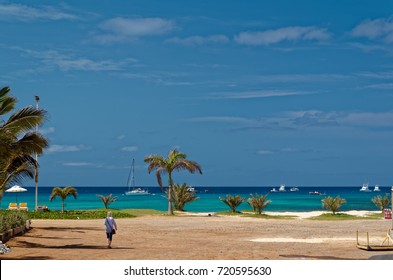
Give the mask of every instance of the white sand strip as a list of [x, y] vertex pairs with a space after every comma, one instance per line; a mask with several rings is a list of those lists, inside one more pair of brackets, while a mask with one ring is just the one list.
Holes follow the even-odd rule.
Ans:
[[259, 238], [255, 239], [249, 240], [253, 242], [272, 243], [324, 243], [328, 242], [345, 241], [356, 241], [355, 238]]

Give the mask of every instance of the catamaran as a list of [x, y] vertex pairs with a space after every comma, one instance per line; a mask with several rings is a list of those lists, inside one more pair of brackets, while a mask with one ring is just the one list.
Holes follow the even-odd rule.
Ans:
[[[135, 188], [134, 169], [134, 160], [133, 158], [132, 165], [128, 178], [127, 184], [128, 186], [128, 191], [125, 192], [125, 195], [130, 196], [137, 196], [146, 195], [150, 195], [149, 191], [146, 189], [139, 188]], [[131, 178], [132, 188], [131, 190], [130, 180]]]

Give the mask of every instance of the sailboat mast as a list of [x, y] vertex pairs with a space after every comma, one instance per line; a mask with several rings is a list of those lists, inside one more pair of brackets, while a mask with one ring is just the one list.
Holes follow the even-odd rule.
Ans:
[[132, 186], [134, 189], [135, 185], [134, 170], [134, 160], [133, 158], [132, 167]]
[[[132, 165], [130, 169], [129, 175], [128, 176], [127, 185], [130, 191], [130, 184], [131, 174], [132, 176], [132, 181], [134, 181], [134, 158], [132, 161]], [[131, 183], [134, 184], [134, 182]]]

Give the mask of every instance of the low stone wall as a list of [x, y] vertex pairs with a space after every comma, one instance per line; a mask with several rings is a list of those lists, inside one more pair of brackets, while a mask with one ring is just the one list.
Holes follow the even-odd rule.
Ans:
[[27, 220], [25, 225], [17, 227], [18, 228], [11, 229], [5, 232], [1, 233], [0, 234], [0, 239], [2, 243], [5, 243], [15, 236], [24, 234], [26, 232], [30, 229], [30, 220]]

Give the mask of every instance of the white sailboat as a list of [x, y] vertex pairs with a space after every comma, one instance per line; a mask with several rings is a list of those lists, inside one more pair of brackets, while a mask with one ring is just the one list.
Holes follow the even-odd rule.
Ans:
[[277, 191], [281, 192], [285, 192], [286, 191], [285, 186], [286, 185], [280, 185], [279, 190]]
[[[125, 195], [130, 196], [135, 196], [150, 195], [149, 191], [146, 189], [139, 188], [135, 188], [134, 169], [134, 160], [133, 158], [132, 165], [128, 178], [127, 184], [129, 188], [127, 189], [129, 190], [125, 192]], [[131, 190], [130, 180], [131, 178], [132, 184], [132, 188]]]
[[376, 192], [380, 192], [380, 189], [378, 185], [375, 185], [374, 190], [372, 191]]

